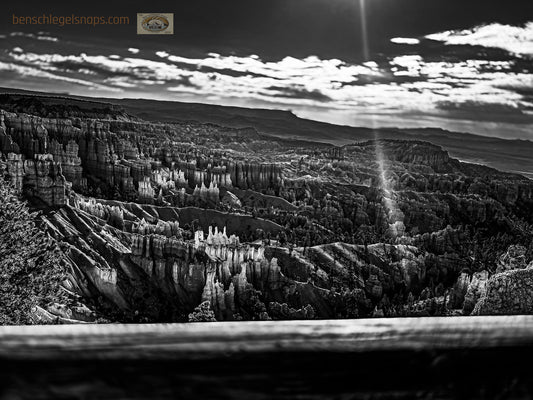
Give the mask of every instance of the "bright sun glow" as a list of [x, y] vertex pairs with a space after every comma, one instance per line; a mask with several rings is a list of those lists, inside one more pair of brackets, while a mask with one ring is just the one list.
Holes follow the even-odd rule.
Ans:
[[[403, 214], [399, 208], [395, 199], [396, 195], [393, 190], [392, 186], [387, 176], [387, 170], [385, 158], [382, 145], [378, 134], [376, 116], [372, 115], [371, 126], [374, 133], [376, 161], [379, 169], [380, 185], [383, 195], [382, 200], [382, 204], [388, 216], [389, 231], [392, 237], [396, 237], [403, 234]], [[366, 13], [365, 0], [359, 0], [360, 10], [361, 34], [362, 41], [363, 55], [365, 61], [369, 61], [369, 45]]]

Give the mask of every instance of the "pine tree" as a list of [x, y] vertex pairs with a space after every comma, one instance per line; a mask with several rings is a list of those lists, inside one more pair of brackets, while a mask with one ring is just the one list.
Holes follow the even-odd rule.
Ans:
[[214, 312], [211, 310], [210, 301], [203, 301], [200, 305], [196, 307], [194, 311], [188, 315], [188, 322], [215, 322], [216, 320]]
[[32, 310], [37, 306], [45, 307], [52, 302], [65, 303], [68, 299], [67, 293], [61, 289], [61, 284], [65, 278], [65, 268], [64, 255], [56, 241], [49, 237], [36, 223], [37, 214], [31, 213], [25, 201], [20, 200], [14, 188], [0, 177], [0, 324], [30, 324], [34, 322], [32, 318]]

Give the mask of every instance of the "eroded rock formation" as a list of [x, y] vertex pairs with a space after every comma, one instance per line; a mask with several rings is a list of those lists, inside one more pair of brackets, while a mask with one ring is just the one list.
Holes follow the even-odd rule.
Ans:
[[[528, 300], [514, 300], [527, 292], [533, 218], [533, 183], [524, 177], [454, 160], [443, 148], [421, 141], [377, 140], [336, 147], [267, 137], [252, 129], [237, 129], [193, 122], [153, 123], [128, 115], [115, 106], [92, 103], [68, 107], [24, 98], [24, 113], [14, 98], [0, 112], [0, 172], [42, 211], [51, 236], [65, 245], [71, 268], [68, 289], [85, 299], [108, 319], [124, 321], [184, 321], [200, 303], [208, 302], [217, 320], [439, 315], [450, 313], [531, 312]], [[56, 315], [73, 316], [59, 306], [54, 308]]]

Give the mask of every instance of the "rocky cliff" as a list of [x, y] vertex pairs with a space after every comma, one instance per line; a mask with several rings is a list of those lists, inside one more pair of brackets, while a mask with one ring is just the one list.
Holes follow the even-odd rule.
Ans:
[[338, 147], [270, 138], [252, 129], [240, 129], [190, 122], [158, 123], [144, 121], [116, 109], [93, 105], [87, 110], [77, 104], [70, 109], [57, 105], [2, 101], [0, 115], [0, 172], [39, 209], [51, 235], [64, 246], [71, 268], [68, 288], [108, 319], [126, 321], [183, 321], [201, 303], [208, 302], [217, 319], [320, 318], [468, 313], [529, 311], [527, 300], [508, 300], [527, 290], [527, 264], [531, 258], [533, 182], [523, 177], [453, 160], [444, 148], [420, 141], [374, 140]]

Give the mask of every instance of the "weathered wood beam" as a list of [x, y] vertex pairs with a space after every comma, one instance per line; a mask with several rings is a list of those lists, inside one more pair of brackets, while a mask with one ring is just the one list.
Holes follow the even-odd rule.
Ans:
[[65, 393], [74, 398], [118, 397], [123, 398], [293, 398], [364, 398], [368, 395], [401, 398], [433, 397], [450, 398], [489, 398], [496, 395], [505, 398], [530, 398], [533, 386], [533, 378], [529, 369], [521, 366], [533, 360], [533, 316], [508, 316], [504, 317], [470, 317], [311, 321], [287, 321], [141, 325], [88, 325], [21, 327], [0, 327], [0, 399], [10, 395], [20, 398], [61, 398]]

